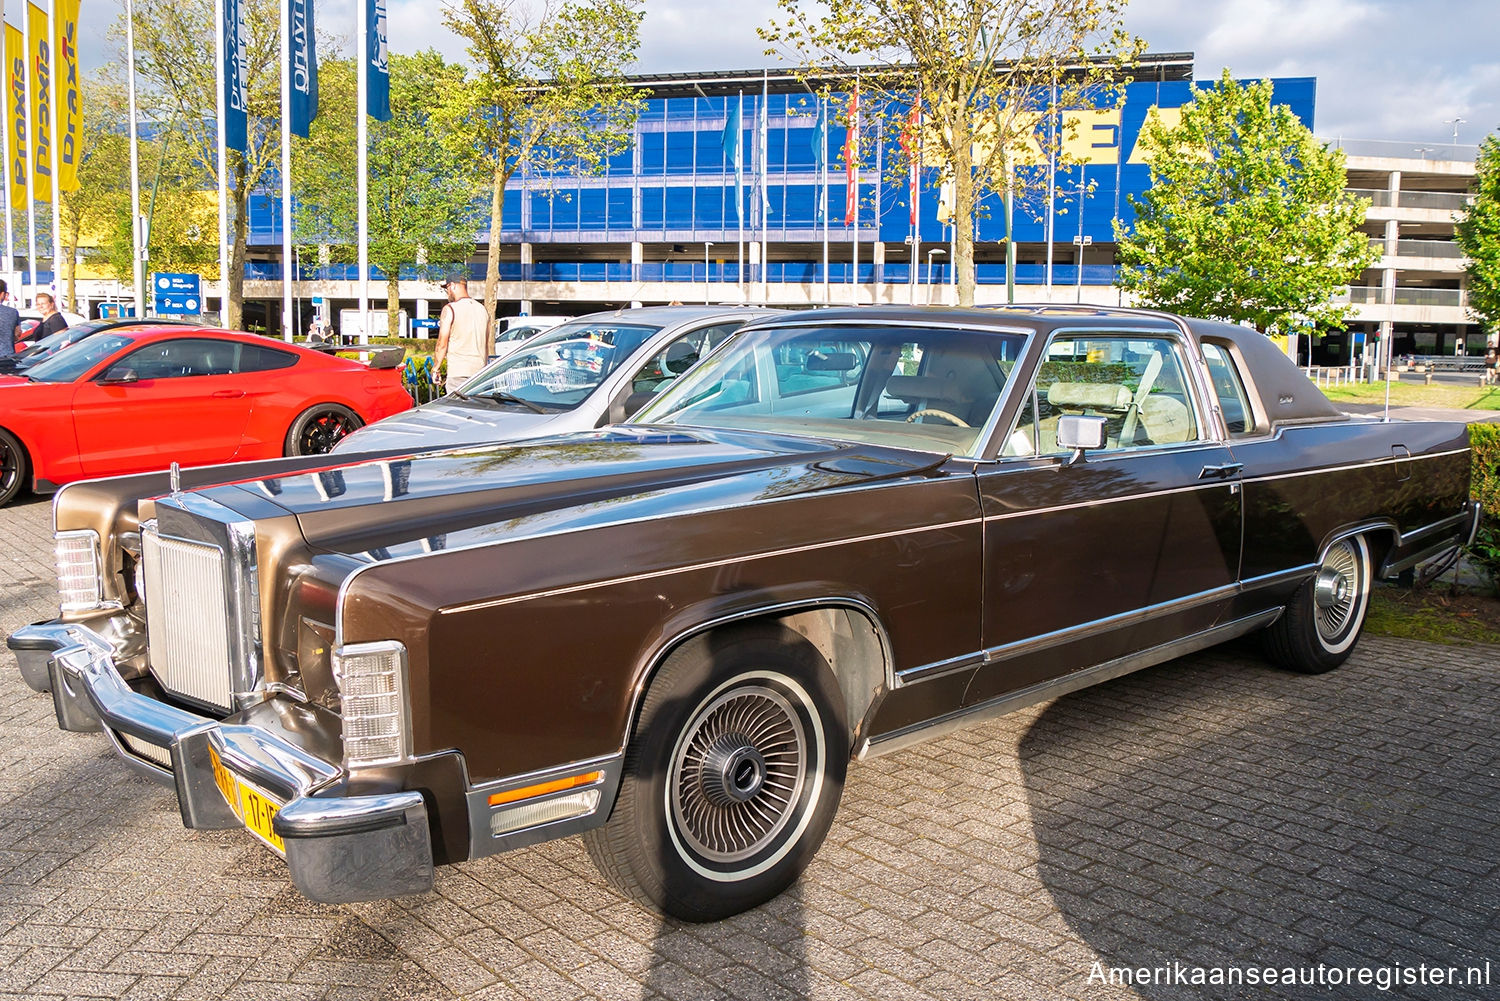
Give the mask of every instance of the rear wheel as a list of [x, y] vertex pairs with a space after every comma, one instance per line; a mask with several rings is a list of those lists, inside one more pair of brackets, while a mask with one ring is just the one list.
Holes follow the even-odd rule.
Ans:
[[0, 506], [7, 504], [19, 494], [25, 482], [28, 466], [26, 454], [18, 439], [10, 432], [0, 429]]
[[363, 425], [363, 421], [350, 409], [339, 404], [323, 403], [304, 411], [293, 423], [286, 438], [284, 451], [287, 456], [321, 454], [329, 452], [338, 441]]
[[822, 656], [803, 638], [779, 627], [736, 630], [698, 639], [671, 655], [649, 687], [634, 736], [627, 749], [620, 791], [607, 824], [584, 835], [595, 865], [620, 889], [640, 903], [689, 921], [718, 920], [774, 898], [800, 875], [824, 839], [840, 800], [850, 752], [841, 692]]
[[1335, 542], [1325, 554], [1314, 576], [1297, 590], [1283, 615], [1267, 632], [1267, 652], [1274, 661], [1290, 670], [1312, 674], [1327, 672], [1343, 663], [1351, 653], [1361, 633], [1368, 608], [1372, 574], [1369, 546], [1362, 535]]

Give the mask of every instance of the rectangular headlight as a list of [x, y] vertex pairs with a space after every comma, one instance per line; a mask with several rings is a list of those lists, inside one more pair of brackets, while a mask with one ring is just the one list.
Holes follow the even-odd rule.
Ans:
[[406, 648], [399, 642], [386, 641], [345, 645], [332, 652], [332, 672], [340, 692], [343, 727], [344, 765], [348, 768], [388, 764], [408, 759], [412, 753]]
[[58, 531], [55, 536], [59, 598], [61, 613], [92, 610], [102, 606], [101, 593], [99, 535], [91, 530]]

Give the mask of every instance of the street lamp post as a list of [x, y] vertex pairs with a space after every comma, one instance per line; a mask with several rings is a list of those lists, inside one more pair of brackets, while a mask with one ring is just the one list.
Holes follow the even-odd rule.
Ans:
[[927, 273], [928, 295], [928, 304], [932, 304], [933, 278], [933, 259], [934, 255], [946, 255], [946, 250], [939, 248], [931, 248], [927, 254]]
[[1092, 244], [1092, 237], [1089, 235], [1075, 236], [1073, 242], [1077, 248], [1076, 261], [1076, 289], [1075, 302], [1081, 303], [1082, 280], [1083, 274], [1083, 250]]
[[1459, 125], [1467, 123], [1467, 120], [1460, 117], [1456, 117], [1450, 120], [1445, 120], [1444, 124], [1449, 124], [1453, 126], [1453, 143], [1455, 147], [1459, 144]]
[[709, 241], [704, 241], [705, 282], [705, 305], [710, 305], [710, 257], [709, 252], [714, 243]]

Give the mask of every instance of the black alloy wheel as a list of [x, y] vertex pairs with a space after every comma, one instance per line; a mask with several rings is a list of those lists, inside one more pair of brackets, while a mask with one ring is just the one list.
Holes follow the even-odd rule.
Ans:
[[363, 421], [351, 410], [341, 405], [328, 403], [319, 405], [309, 409], [299, 416], [290, 429], [286, 440], [285, 455], [303, 455], [326, 454], [342, 439], [363, 425]]

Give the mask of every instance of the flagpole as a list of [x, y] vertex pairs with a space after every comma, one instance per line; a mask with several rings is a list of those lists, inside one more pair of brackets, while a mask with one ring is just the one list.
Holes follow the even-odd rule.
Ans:
[[1050, 302], [1054, 276], [1055, 214], [1057, 160], [1057, 150], [1060, 140], [1060, 112], [1057, 107], [1058, 95], [1055, 81], [1050, 90], [1050, 111], [1048, 117], [1049, 146], [1048, 153], [1047, 204], [1045, 232], [1046, 250], [1045, 285], [1047, 289], [1046, 299]]
[[29, 282], [33, 303], [38, 282], [36, 263], [35, 174], [36, 161], [35, 154], [36, 141], [34, 125], [30, 118], [33, 98], [33, 68], [30, 56], [30, 16], [23, 2], [22, 15], [23, 49], [25, 53], [25, 69], [23, 75], [23, 97], [25, 105], [23, 116], [26, 121], [26, 134], [27, 148], [24, 152], [26, 161], [26, 178]]
[[369, 273], [368, 250], [368, 187], [367, 134], [369, 42], [368, 33], [368, 0], [356, 0], [358, 69], [357, 76], [357, 149], [358, 204], [357, 219], [358, 241], [359, 310], [361, 327], [360, 344], [367, 344], [369, 335], [369, 302], [368, 287]]
[[284, 341], [293, 341], [292, 318], [292, 283], [294, 279], [292, 253], [291, 147], [291, 67], [290, 34], [291, 0], [281, 0], [280, 47], [281, 156], [282, 252], [283, 291], [282, 296], [282, 324]]
[[[55, 303], [62, 300], [62, 250], [60, 216], [60, 181], [61, 157], [58, 106], [58, 60], [56, 50], [56, 0], [49, 0], [47, 9], [49, 74], [50, 86], [49, 116], [51, 163], [51, 178], [53, 286], [55, 295]], [[67, 303], [70, 310], [74, 307], [70, 298]]]
[[853, 238], [851, 283], [852, 301], [854, 305], [860, 305], [859, 274], [860, 213], [859, 198], [859, 166], [860, 152], [858, 86], [858, 77], [855, 85], [854, 110], [849, 127], [853, 130], [854, 136], [853, 143], [850, 147], [851, 156], [848, 178], [853, 187], [852, 195], [846, 194], [846, 200], [853, 205]]
[[830, 236], [830, 210], [828, 192], [828, 98], [825, 93], [821, 98], [823, 109], [822, 153], [820, 167], [820, 176], [823, 231], [823, 300], [824, 307], [831, 305], [830, 268], [829, 250]]
[[[12, 131], [8, 114], [4, 129], [0, 133], [0, 153], [4, 158], [7, 176], [4, 182], [5, 234], [5, 254], [3, 270], [8, 274], [14, 269], [14, 247], [12, 185], [9, 175], [12, 159], [10, 140]], [[0, 0], [0, 51], [3, 51], [3, 35], [6, 5], [5, 0]], [[8, 104], [10, 97], [8, 85], [10, 68], [7, 64], [3, 77], [7, 83], [4, 99]]]
[[[230, 265], [227, 173], [227, 88], [224, 35], [226, 28], [225, 0], [215, 0], [216, 21], [215, 36], [217, 134], [216, 139], [217, 192], [220, 280], [220, 327], [229, 329]], [[141, 280], [138, 274], [138, 289]], [[138, 301], [142, 296], [138, 290]]]
[[737, 232], [738, 248], [738, 269], [737, 278], [740, 302], [744, 303], [748, 300], [744, 271], [744, 242], [742, 178], [743, 170], [743, 91], [740, 91], [738, 97], [735, 144]]
[[770, 207], [768, 163], [768, 119], [769, 111], [768, 70], [763, 69], [763, 91], [759, 118], [760, 138], [758, 153], [760, 160], [761, 202], [761, 300], [763, 304], [769, 301], [768, 255], [769, 243], [769, 232], [768, 219]]
[[[127, 89], [128, 95], [130, 170], [131, 174], [131, 224], [133, 251], [134, 314], [138, 319], [145, 316], [144, 262], [140, 223], [140, 190], [137, 104], [133, 24], [134, 12], [134, 0], [125, 0]], [[220, 74], [220, 103], [222, 108], [222, 53], [218, 61]], [[220, 132], [220, 173], [222, 179], [222, 126]], [[222, 27], [222, 14], [217, 21]], [[221, 181], [221, 207], [223, 190]]]

